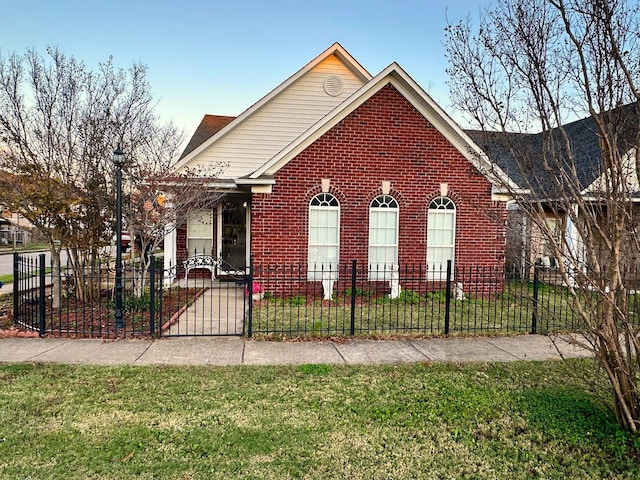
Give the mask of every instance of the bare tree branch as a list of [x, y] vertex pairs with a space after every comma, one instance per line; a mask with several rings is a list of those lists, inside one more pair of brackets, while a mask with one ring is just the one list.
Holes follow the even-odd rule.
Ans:
[[558, 261], [558, 273], [573, 301], [573, 309], [581, 320], [584, 335], [573, 339], [594, 352], [607, 375], [618, 420], [626, 430], [637, 431], [640, 426], [640, 408], [638, 386], [638, 336], [629, 302], [635, 294], [638, 251], [639, 160], [640, 115], [638, 91], [640, 79], [638, 5], [624, 0], [502, 0], [495, 9], [485, 13], [475, 31], [468, 21], [449, 26], [446, 30], [451, 92], [455, 107], [470, 117], [478, 131], [470, 133], [492, 160], [518, 183], [520, 190], [504, 185], [509, 190], [531, 230], [530, 243], [534, 255], [540, 257], [542, 244]]

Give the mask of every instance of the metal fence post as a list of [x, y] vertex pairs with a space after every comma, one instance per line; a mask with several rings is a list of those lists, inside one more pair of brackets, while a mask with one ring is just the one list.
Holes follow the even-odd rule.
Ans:
[[251, 255], [249, 265], [249, 271], [247, 277], [247, 295], [244, 295], [248, 302], [247, 319], [247, 334], [248, 338], [252, 338], [252, 327], [253, 305], [253, 300], [252, 296], [253, 288], [253, 275], [254, 269], [253, 258]]
[[531, 333], [536, 335], [537, 331], [538, 309], [539, 282], [539, 269], [537, 265], [534, 268], [533, 291], [532, 308], [532, 324]]
[[357, 265], [357, 261], [355, 258], [352, 262], [351, 288], [351, 303], [350, 326], [350, 336], [355, 336], [355, 321], [356, 299], [356, 283]]
[[447, 260], [446, 276], [445, 311], [445, 317], [444, 334], [449, 336], [450, 326], [450, 317], [451, 295], [451, 283], [452, 285], [451, 276], [452, 264], [451, 260]]
[[39, 306], [39, 335], [44, 337], [45, 329], [45, 319], [46, 311], [45, 307], [46, 289], [45, 290], [46, 275], [45, 254], [39, 254], [39, 300], [38, 298]]
[[16, 252], [14, 252], [13, 259], [13, 321], [14, 325], [18, 323], [19, 319], [19, 281], [20, 277], [19, 266], [19, 254]]
[[150, 335], [153, 336], [155, 335], [155, 277], [156, 273], [155, 268], [155, 257], [152, 253], [149, 258], [150, 258], [149, 272], [150, 278], [150, 289], [149, 306], [150, 328]]

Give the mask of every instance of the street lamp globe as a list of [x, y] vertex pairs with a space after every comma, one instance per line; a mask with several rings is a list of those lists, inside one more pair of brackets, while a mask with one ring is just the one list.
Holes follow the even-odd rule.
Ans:
[[117, 147], [113, 152], [113, 156], [112, 161], [115, 166], [120, 169], [124, 166], [125, 161], [124, 157], [124, 153], [121, 148], [120, 144], [118, 143]]

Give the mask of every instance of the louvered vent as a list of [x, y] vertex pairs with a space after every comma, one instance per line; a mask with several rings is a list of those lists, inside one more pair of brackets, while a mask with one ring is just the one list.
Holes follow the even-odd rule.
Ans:
[[344, 85], [343, 81], [341, 77], [337, 75], [331, 75], [325, 79], [324, 84], [324, 89], [327, 94], [331, 96], [339, 96], [343, 91]]

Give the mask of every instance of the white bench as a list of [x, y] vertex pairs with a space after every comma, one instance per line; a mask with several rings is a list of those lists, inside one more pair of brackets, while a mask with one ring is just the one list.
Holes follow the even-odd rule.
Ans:
[[195, 255], [186, 259], [183, 264], [185, 271], [185, 281], [188, 277], [189, 271], [193, 269], [208, 269], [211, 273], [211, 279], [214, 280], [215, 278], [215, 270], [219, 265], [219, 260], [209, 255]]

